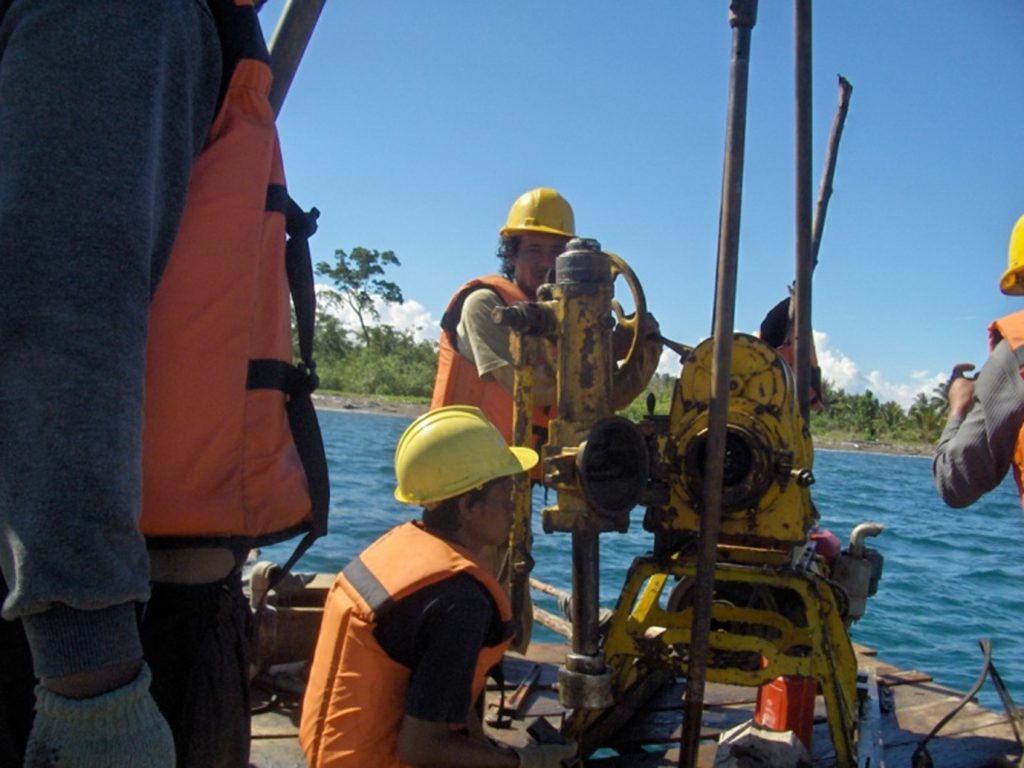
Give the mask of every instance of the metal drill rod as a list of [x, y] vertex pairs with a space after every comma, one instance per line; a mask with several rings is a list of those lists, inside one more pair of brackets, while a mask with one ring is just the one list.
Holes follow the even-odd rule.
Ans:
[[812, 238], [812, 113], [811, 0], [794, 0], [795, 20], [796, 188], [796, 234], [794, 314], [795, 344], [795, 381], [799, 411], [805, 422], [809, 425], [810, 411], [811, 326], [811, 273], [813, 269]]
[[694, 593], [694, 604], [685, 705], [680, 748], [680, 766], [695, 768], [698, 758], [708, 657], [714, 575], [720, 526], [735, 304], [743, 170], [751, 31], [756, 21], [757, 0], [731, 0], [729, 22], [733, 30], [730, 82], [719, 236], [713, 333], [712, 389], [709, 415], [704, 486], [704, 501]]
[[269, 47], [273, 77], [269, 98], [275, 117], [279, 115], [288, 91], [326, 0], [287, 0], [271, 39]]

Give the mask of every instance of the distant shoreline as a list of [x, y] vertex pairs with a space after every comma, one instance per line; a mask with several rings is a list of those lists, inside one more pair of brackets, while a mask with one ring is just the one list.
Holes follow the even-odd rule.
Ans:
[[823, 439], [814, 439], [814, 450], [819, 450], [856, 453], [878, 453], [882, 454], [927, 457], [931, 457], [933, 453], [933, 446], [927, 444], [913, 445], [895, 445], [884, 443], [876, 443], [868, 441], [842, 441]]
[[428, 409], [428, 403], [402, 400], [397, 399], [393, 400], [372, 395], [353, 395], [313, 394], [314, 405], [317, 409], [406, 416], [415, 417], [425, 413]]
[[[352, 395], [314, 394], [313, 399], [316, 409], [402, 416], [414, 418], [428, 411], [428, 403], [386, 398], [373, 395]], [[856, 453], [877, 453], [893, 455], [922, 456], [931, 456], [933, 447], [925, 444], [915, 445], [897, 445], [870, 441], [836, 440], [820, 438], [814, 440], [814, 449]]]

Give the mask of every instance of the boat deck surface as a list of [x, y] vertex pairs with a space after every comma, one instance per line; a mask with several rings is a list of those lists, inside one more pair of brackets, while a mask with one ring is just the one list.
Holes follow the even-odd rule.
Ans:
[[[960, 701], [964, 694], [936, 684], [926, 673], [900, 669], [881, 661], [872, 649], [856, 647], [860, 670], [874, 670], [879, 686], [881, 711], [880, 736], [884, 750], [884, 766], [895, 768], [911, 767], [911, 758], [920, 740]], [[617, 734], [612, 750], [602, 750], [584, 764], [598, 768], [649, 768], [678, 765], [684, 682], [677, 681], [662, 688]], [[927, 745], [935, 766], [942, 768], [977, 768], [1016, 764], [1022, 755], [1007, 715], [969, 702]], [[512, 745], [527, 744], [526, 726], [541, 717], [558, 727], [564, 714], [555, 689], [558, 667], [564, 662], [566, 645], [535, 643], [526, 656], [510, 653], [505, 658], [506, 695], [538, 665], [539, 675], [507, 728], [488, 728], [494, 737]], [[253, 719], [251, 766], [258, 768], [298, 768], [306, 764], [297, 743], [298, 703], [295, 685], [279, 680], [274, 693], [264, 686], [257, 686], [257, 699], [262, 695], [269, 705]], [[719, 734], [751, 718], [757, 689], [711, 683], [707, 685], [698, 765], [710, 768], [713, 764]], [[832, 766], [835, 759], [821, 696], [817, 700], [811, 753], [816, 767]], [[488, 691], [488, 706], [496, 707], [497, 692]]]

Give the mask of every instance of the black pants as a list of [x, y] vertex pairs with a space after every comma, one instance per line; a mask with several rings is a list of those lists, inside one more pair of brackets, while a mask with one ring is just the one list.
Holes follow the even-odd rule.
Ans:
[[153, 673], [152, 695], [174, 734], [178, 768], [247, 768], [249, 755], [251, 711], [248, 676], [251, 621], [249, 604], [242, 593], [240, 572], [236, 570], [222, 582], [196, 586], [153, 583], [151, 600], [145, 608], [141, 625], [144, 655]]
[[[33, 672], [31, 652], [20, 621], [7, 621], [0, 618], [0, 766], [22, 766], [25, 749], [34, 716], [34, 688], [36, 681]], [[0, 605], [9, 593], [6, 583], [0, 573]]]
[[[174, 735], [178, 768], [244, 768], [248, 766], [251, 715], [248, 675], [251, 622], [249, 604], [242, 593], [240, 573], [236, 571], [223, 581], [208, 585], [186, 586], [153, 583], [151, 600], [141, 612], [140, 629], [146, 660], [152, 671], [152, 694]], [[12, 622], [0, 620], [0, 766], [21, 766], [34, 714], [34, 677], [30, 650], [20, 621]], [[8, 590], [0, 575], [0, 603]]]

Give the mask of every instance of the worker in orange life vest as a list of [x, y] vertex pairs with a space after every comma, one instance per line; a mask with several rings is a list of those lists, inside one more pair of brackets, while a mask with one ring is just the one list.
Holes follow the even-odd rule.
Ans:
[[[513, 371], [509, 329], [495, 324], [492, 319], [492, 309], [522, 301], [536, 301], [539, 287], [552, 279], [555, 261], [576, 234], [574, 212], [567, 200], [555, 189], [539, 187], [521, 194], [511, 206], [505, 224], [499, 231], [500, 239], [497, 255], [501, 264], [500, 273], [470, 280], [457, 290], [443, 315], [438, 366], [430, 408], [453, 404], [467, 404], [479, 406], [508, 441], [512, 443]], [[554, 370], [546, 362], [537, 366], [534, 377], [533, 396], [534, 403], [533, 432], [536, 448], [546, 440], [548, 423], [555, 416], [556, 386]], [[613, 335], [613, 349], [616, 359], [621, 359], [628, 350], [632, 335], [620, 325]], [[660, 353], [656, 320], [650, 314], [642, 320], [644, 340]]]
[[512, 749], [486, 739], [474, 705], [483, 692], [486, 672], [501, 659], [512, 635], [511, 610], [502, 588], [478, 560], [482, 547], [504, 542], [511, 526], [513, 476], [530, 469], [539, 458], [533, 449], [508, 446], [478, 408], [453, 405], [432, 411], [415, 420], [400, 438], [395, 455], [398, 501], [423, 506], [422, 521], [400, 524], [368, 547], [339, 574], [328, 596], [302, 710], [300, 741], [309, 764], [315, 768], [354, 766], [451, 765], [553, 767], [576, 752], [573, 744], [537, 745]]
[[[547, 280], [556, 260], [575, 233], [574, 213], [568, 201], [552, 188], [536, 188], [521, 195], [513, 204], [500, 234], [498, 257], [501, 262], [501, 274], [482, 277], [465, 283], [451, 300], [443, 318], [437, 371], [431, 408], [452, 404], [469, 404], [479, 406], [508, 442], [512, 443], [513, 371], [509, 329], [494, 324], [491, 318], [492, 309], [522, 301], [535, 301], [538, 288]], [[534, 373], [534, 434], [539, 444], [544, 441], [555, 402], [555, 376], [550, 366], [542, 363]]]
[[[967, 362], [954, 366], [947, 392], [949, 408], [947, 424], [939, 440], [933, 462], [933, 477], [937, 490], [945, 502], [955, 508], [966, 507], [1000, 484], [1011, 466], [1024, 503], [1024, 378], [1024, 309], [994, 321], [989, 327], [990, 355], [975, 378], [966, 376], [975, 366]], [[1000, 281], [1001, 292], [1008, 295], [1024, 295], [1024, 215], [1018, 219], [1011, 233], [1007, 268]]]
[[[523, 193], [512, 204], [503, 227], [499, 231], [500, 240], [497, 253], [501, 274], [484, 276], [463, 284], [451, 299], [443, 317], [436, 378], [430, 408], [459, 404], [477, 405], [511, 445], [514, 404], [512, 397], [514, 373], [509, 329], [493, 323], [492, 309], [522, 301], [536, 301], [539, 287], [552, 280], [556, 260], [576, 233], [574, 212], [568, 201], [555, 189], [540, 186]], [[556, 375], [546, 360], [534, 368], [532, 433], [533, 445], [538, 450], [546, 440], [549, 422], [556, 417]], [[517, 650], [528, 646], [532, 624], [532, 606], [528, 601], [518, 620]], [[613, 352], [619, 360], [629, 348], [630, 334], [620, 325], [613, 334]], [[485, 552], [485, 562], [495, 575], [501, 572], [507, 546]], [[648, 314], [643, 325], [644, 337], [657, 338], [657, 321]], [[656, 364], [660, 351], [659, 347], [646, 357]], [[535, 482], [540, 480], [540, 465], [531, 473]]]

